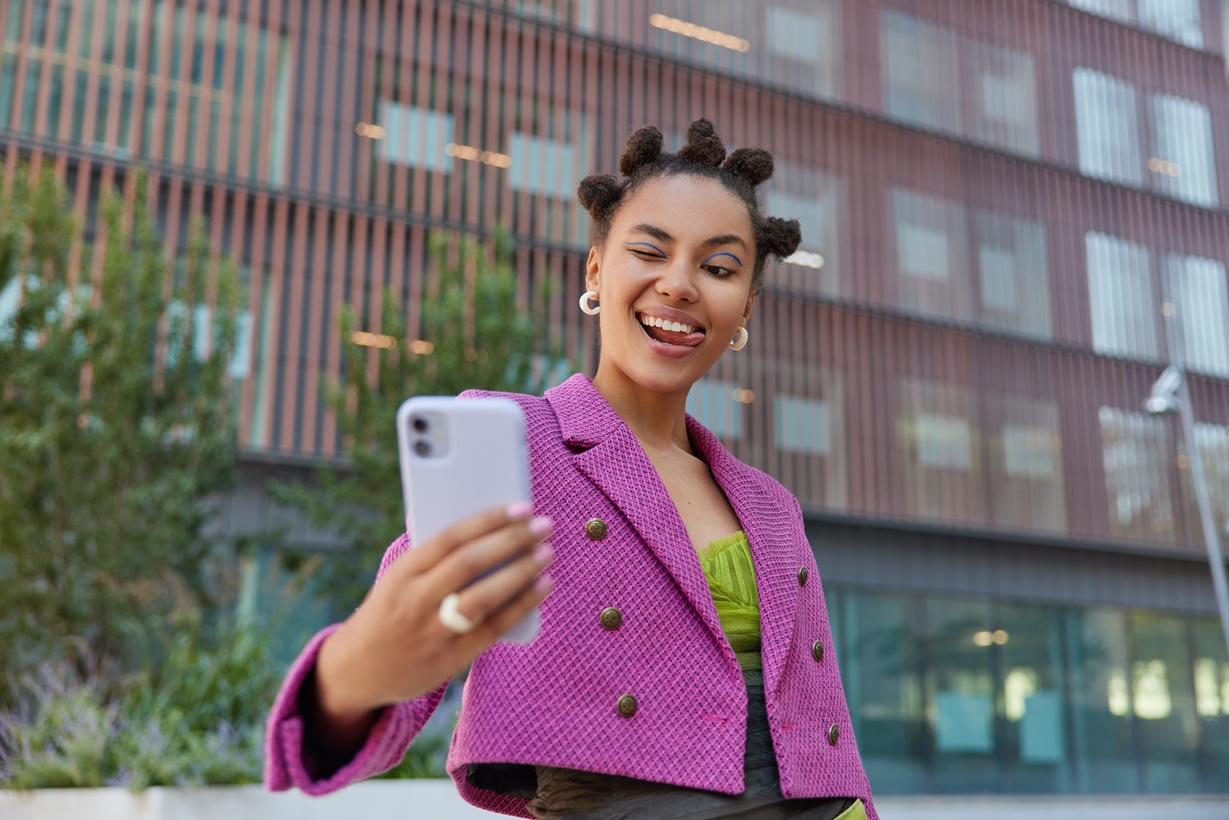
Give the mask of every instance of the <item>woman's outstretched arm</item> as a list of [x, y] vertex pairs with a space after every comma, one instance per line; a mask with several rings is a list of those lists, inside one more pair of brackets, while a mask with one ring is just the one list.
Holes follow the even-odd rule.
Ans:
[[[528, 503], [486, 511], [461, 522], [411, 550], [405, 535], [390, 547], [379, 576], [363, 605], [344, 623], [327, 628], [312, 639], [291, 668], [270, 716], [266, 744], [265, 780], [270, 789], [281, 790], [296, 786], [309, 794], [323, 794], [395, 766], [440, 701], [449, 680], [540, 603], [550, 591], [550, 578], [537, 576], [554, 556], [549, 546], [540, 543], [550, 532], [550, 520], [531, 517]], [[440, 601], [451, 592], [460, 592], [459, 611], [482, 624], [469, 634], [457, 635], [444, 627], [437, 616]]]

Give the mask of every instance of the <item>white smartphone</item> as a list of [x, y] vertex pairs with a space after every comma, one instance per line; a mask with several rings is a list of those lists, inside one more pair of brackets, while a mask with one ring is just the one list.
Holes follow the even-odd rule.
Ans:
[[[402, 482], [412, 545], [420, 544], [458, 521], [489, 508], [531, 499], [524, 415], [516, 401], [500, 398], [457, 400], [451, 397], [423, 397], [408, 398], [397, 411], [397, 429]], [[500, 640], [525, 644], [537, 636], [539, 625], [538, 612], [534, 609]]]

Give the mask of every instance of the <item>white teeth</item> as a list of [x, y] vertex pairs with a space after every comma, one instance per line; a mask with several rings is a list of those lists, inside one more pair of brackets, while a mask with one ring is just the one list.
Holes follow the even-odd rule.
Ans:
[[638, 318], [643, 325], [661, 328], [665, 330], [675, 332], [691, 333], [696, 329], [692, 326], [657, 317], [645, 316]]

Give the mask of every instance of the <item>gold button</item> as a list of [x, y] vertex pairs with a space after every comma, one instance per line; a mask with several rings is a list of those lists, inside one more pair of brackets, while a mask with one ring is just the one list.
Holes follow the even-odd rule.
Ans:
[[840, 733], [837, 725], [833, 724], [830, 728], [828, 734], [829, 745], [836, 746], [838, 742]]
[[812, 652], [813, 657], [816, 662], [822, 662], [824, 653], [824, 647], [821, 641], [817, 640], [813, 643]]
[[805, 566], [798, 571], [798, 579], [800, 586], [805, 586], [807, 582], [809, 573]]
[[623, 617], [621, 613], [617, 608], [612, 607], [608, 607], [601, 610], [600, 619], [601, 624], [605, 629], [613, 631], [620, 628], [623, 621]]
[[630, 694], [624, 694], [617, 700], [617, 711], [620, 716], [628, 718], [632, 717], [636, 713], [638, 706], [637, 698]]
[[607, 525], [601, 518], [593, 518], [586, 522], [584, 529], [586, 534], [590, 539], [595, 541], [603, 539], [607, 533]]

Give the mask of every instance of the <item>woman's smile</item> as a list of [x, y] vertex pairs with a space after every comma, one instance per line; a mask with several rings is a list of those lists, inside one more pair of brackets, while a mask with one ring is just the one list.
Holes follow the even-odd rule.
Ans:
[[636, 317], [650, 343], [651, 349], [664, 355], [675, 357], [685, 356], [705, 341], [705, 331], [699, 324], [681, 312], [665, 308], [655, 308], [637, 312]]

